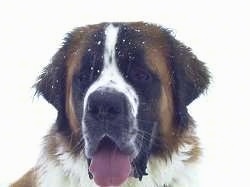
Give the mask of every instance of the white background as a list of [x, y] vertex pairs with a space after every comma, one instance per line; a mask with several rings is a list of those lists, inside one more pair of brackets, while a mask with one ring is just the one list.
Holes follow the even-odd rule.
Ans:
[[0, 5], [0, 116], [0, 186], [4, 187], [9, 182], [19, 177], [35, 163], [41, 142], [41, 138], [55, 119], [56, 111], [42, 99], [33, 98], [34, 91], [31, 87], [35, 81], [38, 74], [49, 61], [60, 45], [65, 33], [78, 26], [106, 21], [136, 21], [140, 20], [158, 23], [174, 30], [177, 38], [193, 48], [194, 53], [202, 60], [206, 62], [213, 76], [212, 83], [206, 95], [201, 97], [189, 106], [190, 112], [197, 122], [198, 126], [198, 133], [202, 140], [204, 149], [204, 160], [201, 171], [201, 187], [249, 187], [250, 129], [249, 111], [250, 103], [249, 99], [250, 93], [249, 85], [250, 79], [249, 64], [250, 57], [249, 45], [250, 41], [249, 8], [247, 1], [239, 0], [182, 1], [176, 0], [172, 2], [167, 0], [141, 1], [132, 0], [114, 1], [98, 1], [94, 0], [86, 1], [45, 1], [41, 3], [25, 0], [21, 1], [3, 0]]

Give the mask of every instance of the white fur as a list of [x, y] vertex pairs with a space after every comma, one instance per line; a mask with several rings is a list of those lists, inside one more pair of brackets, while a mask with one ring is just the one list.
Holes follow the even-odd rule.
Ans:
[[[143, 177], [142, 182], [134, 178], [130, 178], [120, 187], [161, 187], [165, 186], [174, 187], [200, 187], [197, 183], [197, 179], [196, 168], [197, 163], [188, 163], [184, 161], [190, 157], [186, 155], [186, 151], [191, 149], [190, 145], [185, 145], [180, 149], [178, 153], [173, 154], [172, 161], [168, 160], [166, 161], [162, 159], [156, 158], [152, 158], [148, 164], [148, 168], [147, 171], [149, 175]], [[85, 160], [83, 155], [81, 155], [77, 158], [74, 158], [71, 154], [66, 152], [61, 154], [62, 148], [57, 157], [60, 164], [56, 164], [56, 162], [48, 160], [44, 154], [41, 158], [38, 164], [38, 187], [97, 187], [92, 180], [89, 179], [88, 174], [88, 168], [87, 161]]]
[[77, 158], [74, 158], [70, 153], [64, 152], [66, 153], [58, 153], [58, 160], [59, 164], [58, 165], [55, 161], [51, 161], [47, 159], [46, 160], [46, 156], [42, 156], [38, 164], [38, 181], [37, 183], [38, 187], [94, 187], [96, 186], [93, 181], [94, 180], [89, 180], [88, 171], [88, 165], [86, 160], [85, 160], [83, 155], [81, 155]]
[[99, 77], [89, 88], [86, 93], [84, 100], [83, 114], [85, 114], [88, 98], [90, 94], [97, 90], [103, 90], [101, 89], [111, 88], [118, 91], [122, 93], [126, 96], [130, 103], [133, 116], [136, 118], [138, 110], [138, 107], [139, 99], [135, 91], [123, 78], [117, 66], [116, 62], [115, 51], [115, 47], [117, 40], [119, 28], [115, 27], [111, 24], [106, 28], [105, 33], [106, 38], [105, 39], [104, 58], [104, 62], [103, 69], [100, 76]]

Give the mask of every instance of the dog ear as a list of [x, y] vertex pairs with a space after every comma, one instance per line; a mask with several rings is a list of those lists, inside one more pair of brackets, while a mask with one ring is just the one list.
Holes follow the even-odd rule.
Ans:
[[170, 61], [172, 70], [173, 82], [172, 87], [173, 85], [174, 99], [175, 105], [178, 121], [185, 124], [187, 123], [189, 118], [186, 106], [188, 105], [202, 93], [206, 90], [209, 84], [210, 75], [204, 63], [197, 58], [192, 52], [191, 48], [187, 47], [184, 44], [177, 40], [170, 34], [168, 41], [170, 45]]
[[36, 90], [35, 94], [40, 95], [41, 95], [51, 104], [59, 111], [60, 111], [64, 110], [65, 98], [65, 89], [66, 71], [66, 67], [67, 55], [71, 39], [71, 35], [69, 33], [66, 38], [65, 37], [64, 42], [62, 46], [58, 51], [52, 58], [51, 63], [44, 68], [42, 74], [38, 77], [37, 81], [34, 86]]

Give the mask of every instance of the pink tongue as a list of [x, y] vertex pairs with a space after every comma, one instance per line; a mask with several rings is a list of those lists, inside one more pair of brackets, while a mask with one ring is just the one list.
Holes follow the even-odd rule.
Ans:
[[114, 147], [108, 147], [101, 149], [93, 156], [89, 169], [93, 176], [96, 184], [102, 187], [113, 186], [120, 186], [128, 177], [131, 171], [131, 165], [129, 160], [129, 156], [124, 154]]

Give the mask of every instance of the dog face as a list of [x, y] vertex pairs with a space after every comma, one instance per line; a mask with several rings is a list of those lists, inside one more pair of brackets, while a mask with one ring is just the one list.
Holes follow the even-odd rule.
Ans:
[[[102, 186], [109, 185], [120, 185], [129, 176], [141, 179], [146, 174], [146, 168], [149, 160], [154, 157], [160, 157], [165, 158], [170, 157], [187, 138], [186, 134], [193, 128], [192, 120], [187, 111], [186, 107], [206, 89], [209, 82], [209, 76], [204, 64], [193, 55], [190, 49], [175, 39], [168, 30], [151, 24], [139, 23], [104, 23], [102, 24], [78, 28], [67, 36], [63, 45], [52, 59], [52, 63], [48, 65], [40, 76], [36, 85], [37, 92], [45, 97], [58, 111], [58, 117], [51, 134], [59, 134], [64, 146], [74, 155], [78, 157], [83, 153], [89, 163], [90, 177], [94, 177], [96, 183]], [[52, 153], [60, 143], [54, 139], [48, 149]], [[117, 170], [117, 181], [108, 179], [114, 175], [110, 170]], [[107, 166], [105, 162], [109, 162], [113, 155], [115, 164]], [[107, 182], [106, 178], [113, 183]]]

